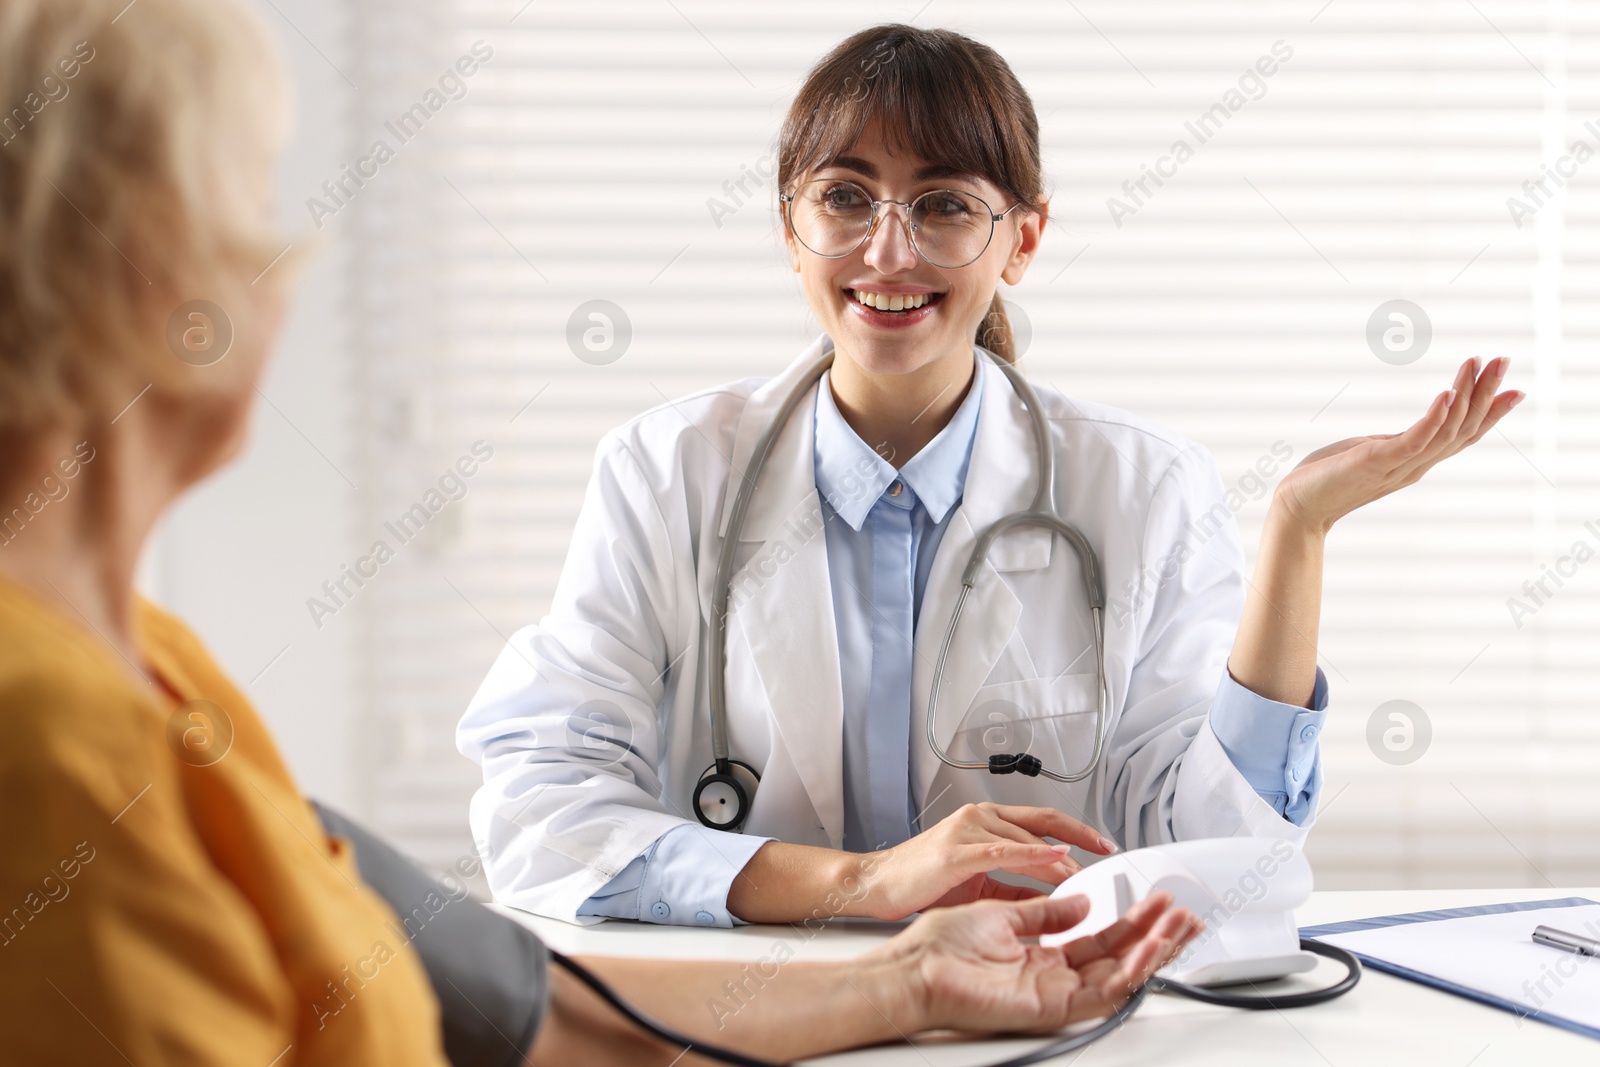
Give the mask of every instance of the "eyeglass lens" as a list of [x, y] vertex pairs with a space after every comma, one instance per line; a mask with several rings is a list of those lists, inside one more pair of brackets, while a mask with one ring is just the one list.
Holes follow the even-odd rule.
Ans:
[[[913, 200], [908, 213], [912, 244], [931, 265], [948, 268], [965, 266], [983, 253], [992, 235], [994, 223], [989, 207], [976, 197], [953, 190], [933, 190]], [[797, 238], [810, 250], [827, 258], [849, 254], [866, 239], [873, 217], [873, 200], [865, 190], [851, 182], [833, 179], [820, 179], [801, 184], [790, 201], [790, 224]]]

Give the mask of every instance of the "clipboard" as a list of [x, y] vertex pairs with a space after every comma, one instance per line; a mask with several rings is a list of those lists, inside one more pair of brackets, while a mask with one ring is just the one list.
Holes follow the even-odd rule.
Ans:
[[1299, 935], [1349, 950], [1368, 967], [1596, 1039], [1600, 1039], [1600, 958], [1585, 957], [1532, 942], [1531, 931], [1540, 923], [1593, 936], [1600, 932], [1600, 903], [1581, 896], [1391, 915], [1301, 928]]

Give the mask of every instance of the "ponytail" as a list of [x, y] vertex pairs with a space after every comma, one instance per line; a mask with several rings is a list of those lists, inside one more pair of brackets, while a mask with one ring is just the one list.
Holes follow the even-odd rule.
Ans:
[[1001, 297], [997, 291], [992, 299], [989, 309], [979, 326], [974, 339], [975, 344], [989, 350], [1008, 364], [1015, 364], [1019, 354], [1016, 350], [1016, 341]]

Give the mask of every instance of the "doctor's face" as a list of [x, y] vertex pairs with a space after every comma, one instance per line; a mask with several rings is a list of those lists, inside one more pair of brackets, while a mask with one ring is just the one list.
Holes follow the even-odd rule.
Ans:
[[[951, 172], [948, 167], [889, 149], [876, 123], [848, 151], [803, 176], [788, 192], [797, 197], [786, 219], [785, 235], [793, 269], [799, 274], [812, 313], [834, 342], [839, 357], [850, 359], [870, 374], [910, 374], [947, 360], [965, 361], [999, 282], [1019, 283], [1037, 249], [1046, 218], [1041, 211], [1013, 210], [994, 225], [992, 238], [977, 259], [963, 266], [938, 267], [917, 253], [906, 232], [906, 207], [885, 203], [870, 238], [850, 252], [835, 259], [816, 253], [819, 215], [861, 214], [861, 198], [846, 186], [810, 183], [823, 179], [854, 184], [872, 199], [912, 202], [927, 191], [951, 190], [977, 197], [996, 215], [1013, 206], [1011, 197], [988, 179]], [[943, 263], [952, 258], [938, 253], [933, 236], [938, 218], [918, 219], [922, 248]], [[959, 200], [931, 204], [932, 213], [949, 215]]]

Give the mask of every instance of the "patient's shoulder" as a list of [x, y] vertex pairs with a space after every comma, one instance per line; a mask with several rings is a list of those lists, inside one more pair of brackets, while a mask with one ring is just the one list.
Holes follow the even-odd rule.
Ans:
[[82, 781], [109, 804], [124, 796], [126, 784], [138, 777], [160, 752], [161, 706], [139, 688], [141, 683], [114, 663], [109, 645], [10, 586], [0, 590], [0, 781], [10, 801], [25, 802], [19, 792], [62, 787], [68, 779]]

